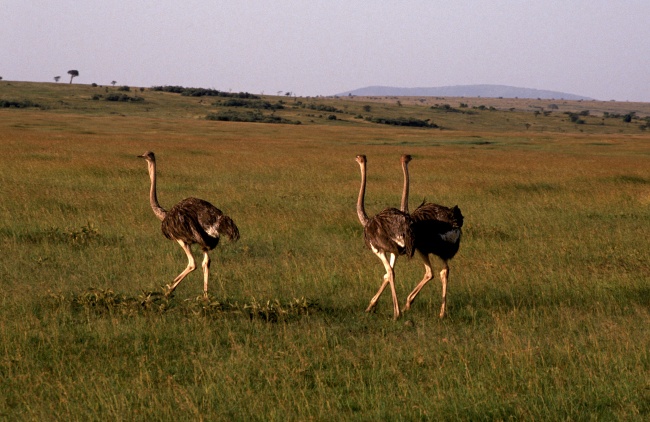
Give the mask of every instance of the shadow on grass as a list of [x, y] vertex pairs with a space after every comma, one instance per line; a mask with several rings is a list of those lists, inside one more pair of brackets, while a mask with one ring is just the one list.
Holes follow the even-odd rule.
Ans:
[[176, 314], [189, 317], [221, 318], [231, 316], [242, 316], [250, 319], [274, 323], [294, 320], [306, 315], [321, 311], [317, 302], [303, 297], [285, 301], [275, 299], [271, 300], [260, 301], [254, 298], [247, 302], [220, 301], [211, 296], [179, 301], [167, 296], [161, 291], [143, 291], [137, 298], [117, 293], [109, 289], [104, 290], [91, 288], [79, 294], [50, 294], [48, 300], [49, 306], [54, 309], [69, 308], [70, 312], [77, 315], [114, 316], [122, 316]]
[[[327, 300], [321, 302], [303, 297], [287, 300], [273, 299], [261, 300], [254, 298], [245, 301], [219, 300], [212, 296], [181, 300], [168, 297], [161, 291], [144, 291], [136, 297], [105, 290], [91, 288], [80, 293], [66, 294], [50, 293], [45, 302], [35, 306], [43, 308], [34, 310], [37, 314], [46, 309], [68, 312], [74, 317], [119, 317], [173, 315], [185, 318], [206, 318], [211, 319], [240, 318], [271, 323], [298, 321], [306, 316], [318, 316], [334, 324], [350, 323], [354, 321], [354, 325], [374, 324], [379, 320], [392, 320], [392, 312], [381, 310], [368, 314], [362, 311], [364, 306], [335, 304]], [[448, 298], [448, 321], [474, 326], [489, 324], [494, 320], [496, 314], [505, 314], [515, 311], [538, 313], [553, 312], [558, 309], [574, 308], [578, 311], [598, 311], [614, 315], [623, 315], [633, 313], [639, 308], [650, 308], [650, 286], [630, 286], [618, 289], [599, 289], [595, 291], [551, 291], [528, 286], [522, 286], [506, 290], [495, 290], [482, 294], [471, 294], [467, 291], [458, 291]], [[439, 304], [435, 302], [424, 308], [416, 302], [411, 310], [404, 313], [402, 320], [408, 321], [415, 317], [438, 321]]]

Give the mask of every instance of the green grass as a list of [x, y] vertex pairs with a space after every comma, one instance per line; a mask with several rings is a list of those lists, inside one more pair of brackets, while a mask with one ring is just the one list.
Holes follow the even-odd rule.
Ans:
[[[135, 91], [143, 103], [91, 101], [92, 87], [63, 84], [3, 83], [0, 99], [46, 104], [48, 108], [3, 109], [0, 113], [0, 367], [0, 420], [646, 420], [650, 412], [650, 284], [650, 210], [649, 135], [634, 125], [579, 128], [563, 123], [562, 130], [537, 132], [523, 130], [518, 123], [533, 117], [524, 100], [508, 115], [509, 123], [486, 112], [479, 130], [473, 130], [461, 113], [447, 113], [443, 130], [386, 126], [352, 118], [369, 99], [308, 99], [352, 114], [334, 121], [303, 116], [318, 110], [281, 109], [283, 118], [304, 120], [302, 125], [220, 122], [203, 120], [211, 106], [175, 94]], [[381, 298], [375, 314], [363, 312], [382, 280], [382, 264], [364, 246], [355, 208], [360, 173], [353, 157], [361, 152], [368, 156], [367, 212], [371, 215], [386, 207], [399, 205], [401, 188], [400, 153], [411, 153], [411, 209], [424, 198], [447, 205], [459, 204], [466, 219], [459, 255], [451, 263], [447, 318], [439, 320], [440, 284], [437, 277], [422, 291], [411, 310], [395, 323], [388, 292]], [[223, 242], [212, 254], [209, 300], [203, 300], [200, 270], [188, 276], [169, 300], [161, 296], [162, 288], [186, 266], [185, 256], [175, 243], [165, 239], [148, 204], [149, 180], [144, 162], [135, 156], [151, 149], [157, 153], [159, 201], [167, 208], [188, 195], [208, 199], [237, 221], [242, 237], [238, 243]], [[397, 290], [401, 305], [424, 272], [418, 259], [397, 261]], [[378, 116], [424, 118], [416, 113], [432, 104], [402, 102], [402, 107], [378, 98], [370, 109]], [[592, 103], [603, 110], [620, 104]]]

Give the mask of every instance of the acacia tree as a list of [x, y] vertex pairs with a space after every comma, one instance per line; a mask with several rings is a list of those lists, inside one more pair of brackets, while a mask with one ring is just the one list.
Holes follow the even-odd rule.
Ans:
[[72, 82], [73, 78], [79, 76], [79, 71], [77, 70], [70, 70], [67, 72], [70, 76], [71, 74], [70, 85]]
[[113, 80], [112, 83], [111, 81], [112, 86], [116, 86], [115, 85], [117, 82]]
[[54, 78], [55, 82], [59, 83], [57, 82], [59, 81], [61, 77], [59, 76], [55, 76]]

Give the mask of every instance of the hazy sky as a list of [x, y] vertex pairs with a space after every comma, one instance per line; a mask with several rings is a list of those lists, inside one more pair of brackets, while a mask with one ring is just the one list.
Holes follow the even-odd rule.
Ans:
[[650, 101], [650, 0], [437, 0], [419, 1], [323, 0], [212, 0], [0, 0], [0, 74], [5, 80], [50, 81], [58, 74], [68, 83], [67, 70], [80, 70], [75, 83], [117, 84], [134, 86], [177, 85], [270, 94], [289, 91], [301, 96], [328, 95], [372, 85], [407, 87], [429, 87], [472, 84], [498, 84], [559, 91], [605, 100]]

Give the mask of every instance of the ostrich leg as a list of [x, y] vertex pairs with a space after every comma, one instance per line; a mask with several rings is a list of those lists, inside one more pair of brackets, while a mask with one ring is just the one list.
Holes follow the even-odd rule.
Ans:
[[448, 279], [449, 271], [449, 267], [447, 261], [444, 262], [444, 267], [441, 271], [440, 274], [442, 285], [442, 302], [441, 309], [439, 317], [442, 318], [445, 316], [446, 306], [446, 298]]
[[185, 252], [188, 258], [188, 265], [185, 270], [178, 275], [174, 280], [171, 286], [168, 285], [168, 290], [167, 295], [170, 295], [180, 283], [188, 274], [196, 269], [196, 266], [194, 258], [191, 252], [190, 245], [186, 243], [181, 240], [176, 240], [178, 242]]
[[375, 296], [371, 300], [367, 309], [366, 312], [370, 312], [375, 307], [377, 302], [387, 285], [390, 284], [393, 303], [394, 311], [394, 319], [399, 319], [400, 313], [394, 282], [394, 270], [393, 268], [396, 258], [394, 254], [390, 254], [390, 258], [387, 258], [385, 253], [379, 252], [373, 249], [373, 252], [381, 259], [386, 271], [386, 273], [383, 278], [383, 282]]
[[433, 274], [429, 256], [417, 250], [419, 256], [422, 260], [424, 264], [425, 268], [425, 274], [423, 278], [408, 296], [406, 301], [405, 308], [407, 310], [409, 310], [411, 305], [415, 298], [423, 287], [433, 278]]
[[204, 251], [204, 260], [202, 264], [202, 266], [204, 274], [204, 297], [206, 297], [207, 299], [208, 293], [209, 269], [211, 261], [210, 259], [207, 251]]

